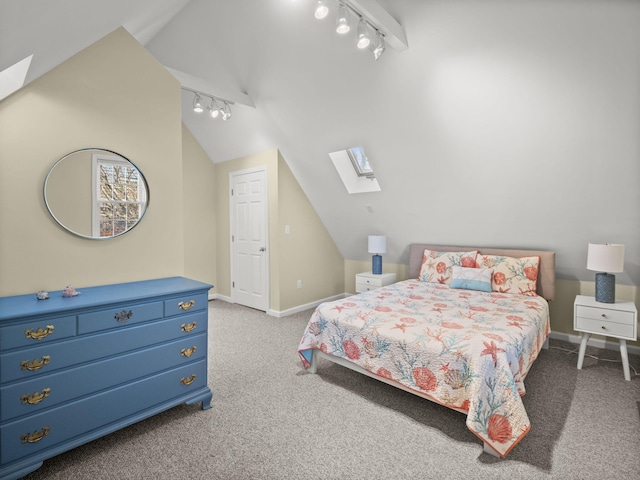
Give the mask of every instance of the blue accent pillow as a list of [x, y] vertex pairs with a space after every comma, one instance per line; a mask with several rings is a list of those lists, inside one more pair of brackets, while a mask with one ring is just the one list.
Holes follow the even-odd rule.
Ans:
[[452, 275], [450, 285], [451, 288], [474, 290], [488, 292], [492, 292], [492, 288], [491, 281], [493, 273], [493, 269], [487, 268], [470, 268], [458, 266], [452, 266]]

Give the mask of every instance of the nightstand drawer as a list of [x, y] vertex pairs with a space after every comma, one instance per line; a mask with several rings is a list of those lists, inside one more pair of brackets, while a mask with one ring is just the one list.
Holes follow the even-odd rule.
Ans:
[[[596, 319], [577, 316], [574, 328], [580, 331], [584, 331], [596, 334], [635, 339], [633, 322], [625, 324], [626, 323], [618, 323], [605, 319]], [[616, 313], [626, 313], [624, 312], [613, 312]], [[633, 316], [630, 317], [633, 321]]]
[[362, 273], [356, 274], [355, 278], [356, 288], [356, 292], [359, 293], [374, 290], [381, 287], [390, 285], [396, 282], [396, 273], [390, 273], [374, 274], [370, 272], [364, 272]]
[[633, 312], [616, 310], [601, 308], [594, 308], [578, 305], [576, 308], [576, 316], [578, 317], [607, 322], [611, 322], [633, 326], [635, 320], [635, 316]]
[[375, 285], [364, 283], [358, 282], [356, 285], [356, 292], [358, 292], [358, 293], [367, 291], [374, 290], [381, 287]]
[[385, 285], [385, 283], [382, 276], [378, 277], [366, 276], [361, 275], [357, 275], [356, 278], [357, 283], [360, 284], [367, 285], [375, 287], [379, 287]]

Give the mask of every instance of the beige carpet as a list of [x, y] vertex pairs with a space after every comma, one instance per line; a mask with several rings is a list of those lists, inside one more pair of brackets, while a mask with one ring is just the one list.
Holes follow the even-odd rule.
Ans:
[[[582, 372], [576, 369], [577, 355], [562, 349], [576, 350], [576, 345], [551, 340], [551, 349], [543, 351], [526, 379], [527, 395], [523, 398], [533, 429], [503, 461], [482, 452], [482, 443], [465, 427], [465, 416], [331, 363], [321, 363], [317, 376], [302, 370], [296, 351], [310, 311], [279, 319], [245, 307], [215, 301], [210, 303], [210, 344], [209, 383], [214, 395], [211, 410], [203, 411], [197, 406], [183, 405], [51, 459], [25, 479], [119, 479], [276, 479], [585, 479], [640, 478], [640, 377], [634, 376], [631, 382], [624, 381], [621, 364], [586, 358]], [[588, 353], [619, 360], [619, 353], [588, 348]], [[640, 358], [631, 356], [631, 366], [640, 371]]]

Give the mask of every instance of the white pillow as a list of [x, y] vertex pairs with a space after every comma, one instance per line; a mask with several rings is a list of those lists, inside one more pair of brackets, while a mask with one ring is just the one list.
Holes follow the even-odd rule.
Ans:
[[453, 288], [475, 290], [487, 292], [492, 292], [492, 286], [491, 281], [493, 273], [493, 269], [489, 268], [469, 268], [458, 266], [453, 266], [450, 287]]

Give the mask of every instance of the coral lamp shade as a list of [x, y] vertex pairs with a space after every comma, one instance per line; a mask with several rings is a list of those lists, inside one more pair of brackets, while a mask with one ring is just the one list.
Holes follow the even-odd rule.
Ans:
[[623, 272], [624, 260], [624, 245], [618, 244], [596, 244], [588, 243], [587, 268], [589, 270], [600, 272], [616, 273]]

